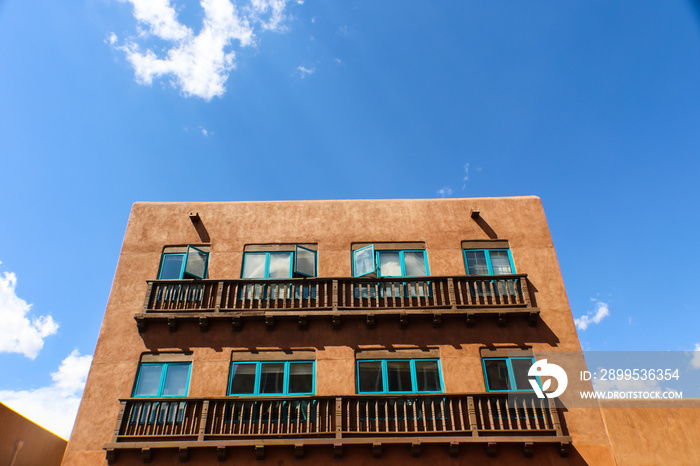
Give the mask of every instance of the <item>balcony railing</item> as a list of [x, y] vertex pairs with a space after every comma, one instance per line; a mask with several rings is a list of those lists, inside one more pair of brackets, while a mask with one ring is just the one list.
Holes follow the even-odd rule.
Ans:
[[462, 314], [472, 317], [479, 314], [496, 314], [500, 319], [509, 314], [528, 314], [533, 324], [538, 312], [531, 303], [527, 274], [505, 275], [434, 277], [370, 278], [321, 278], [252, 280], [248, 279], [218, 280], [149, 280], [143, 312], [135, 317], [144, 329], [146, 318], [199, 318], [233, 316], [237, 319], [262, 316], [268, 318], [291, 316], [311, 317], [324, 315], [333, 317], [335, 325], [342, 316], [354, 315], [417, 314]]
[[103, 447], [115, 458], [114, 450], [129, 449], [224, 447], [246, 447], [263, 448], [267, 445], [289, 445], [297, 448], [304, 445], [332, 445], [336, 451], [344, 445], [361, 444], [376, 445], [396, 443], [400, 444], [443, 443], [453, 448], [461, 443], [481, 443], [493, 446], [506, 443], [522, 444], [526, 449], [536, 443], [554, 443], [565, 449], [572, 440], [563, 434], [558, 411], [553, 401], [539, 399], [531, 395], [481, 394], [444, 394], [440, 395], [409, 395], [395, 396], [379, 395], [331, 397], [310, 396], [282, 398], [134, 398], [122, 400], [113, 440]]

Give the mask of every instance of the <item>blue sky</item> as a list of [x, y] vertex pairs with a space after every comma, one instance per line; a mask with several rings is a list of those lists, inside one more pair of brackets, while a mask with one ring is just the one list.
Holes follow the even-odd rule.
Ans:
[[464, 197], [537, 195], [542, 198], [584, 350], [693, 350], [700, 341], [700, 306], [696, 297], [695, 262], [700, 262], [698, 204], [700, 197], [700, 8], [691, 1], [388, 1], [244, 1], [214, 0], [195, 1], [81, 0], [71, 2], [0, 0], [0, 179], [4, 194], [0, 249], [0, 351], [0, 399], [66, 437], [96, 341], [131, 205], [134, 201], [190, 201]]

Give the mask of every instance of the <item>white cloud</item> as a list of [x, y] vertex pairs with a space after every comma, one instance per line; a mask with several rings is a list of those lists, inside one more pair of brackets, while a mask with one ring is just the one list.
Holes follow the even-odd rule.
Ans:
[[298, 66], [296, 69], [297, 72], [299, 77], [303, 79], [308, 76], [312, 75], [315, 71], [315, 67], [308, 68], [303, 66]]
[[[240, 9], [230, 0], [201, 0], [200, 4], [204, 12], [203, 24], [198, 34], [178, 20], [177, 13], [170, 0], [123, 0], [132, 4], [134, 16], [142, 29], [137, 37], [127, 39], [123, 45], [118, 45], [117, 34], [111, 33], [108, 40], [116, 49], [123, 51], [134, 69], [137, 83], [151, 85], [155, 78], [171, 76], [173, 85], [179, 88], [185, 96], [196, 96], [207, 100], [224, 95], [228, 74], [236, 67], [234, 45], [245, 47], [255, 45], [255, 26], [266, 30], [281, 31], [287, 0], [251, 0]], [[152, 37], [173, 43], [160, 57], [153, 49], [144, 49], [140, 43]]]
[[691, 360], [691, 364], [693, 368], [698, 369], [700, 369], [700, 344], [695, 343], [695, 347]]
[[0, 277], [0, 329], [0, 353], [19, 353], [31, 359], [35, 359], [43, 346], [45, 338], [56, 333], [59, 327], [50, 315], [32, 318], [28, 317], [32, 305], [17, 296], [15, 291], [17, 282], [16, 274], [9, 272], [4, 272]]
[[62, 361], [57, 371], [51, 374], [53, 383], [49, 386], [31, 390], [12, 391], [8, 390], [0, 391], [0, 401], [19, 413], [51, 431], [66, 439], [69, 438], [77, 412], [85, 383], [92, 359], [91, 355], [81, 356], [77, 349]]
[[[251, 0], [251, 8], [253, 12], [252, 17], [256, 19], [256, 21], [260, 23], [263, 29], [272, 30], [278, 30], [281, 23], [285, 20], [284, 10], [286, 6], [286, 0]], [[262, 18], [269, 14], [269, 18], [267, 22]]]
[[207, 131], [205, 128], [200, 128], [201, 132], [205, 137], [209, 135], [208, 129]]
[[449, 196], [453, 193], [453, 190], [449, 187], [443, 187], [437, 191], [438, 195], [443, 198]]
[[579, 318], [574, 319], [576, 326], [579, 330], [586, 330], [590, 324], [599, 324], [603, 319], [609, 315], [609, 308], [608, 304], [600, 301], [593, 300], [595, 303], [595, 309], [591, 311]]
[[464, 172], [462, 190], [466, 189], [466, 183], [469, 179], [469, 163], [466, 163], [463, 168], [464, 170]]

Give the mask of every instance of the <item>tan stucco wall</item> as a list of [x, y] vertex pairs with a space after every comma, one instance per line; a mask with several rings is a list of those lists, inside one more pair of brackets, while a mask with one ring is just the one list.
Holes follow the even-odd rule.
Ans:
[[683, 466], [696, 466], [700, 464], [700, 428], [697, 424], [700, 420], [700, 399], [688, 400], [648, 401], [618, 401], [606, 400], [600, 402], [607, 431], [611, 441], [616, 462], [620, 466], [660, 466], [664, 465]]
[[52, 466], [60, 464], [67, 445], [67, 441], [38, 425], [1, 403], [0, 404], [0, 465], [25, 466]]
[[[446, 392], [485, 392], [479, 347], [488, 346], [528, 346], [537, 351], [580, 351], [579, 343], [555, 253], [540, 200], [535, 197], [512, 198], [210, 203], [137, 203], [133, 207], [86, 388], [64, 464], [104, 464], [103, 444], [111, 440], [119, 405], [117, 399], [130, 396], [141, 353], [159, 351], [192, 351], [194, 356], [189, 396], [223, 396], [226, 392], [231, 350], [268, 348], [315, 349], [317, 361], [317, 395], [355, 394], [355, 350], [369, 348], [439, 348]], [[434, 329], [428, 321], [412, 320], [408, 329], [400, 329], [395, 321], [367, 329], [362, 322], [348, 320], [340, 330], [332, 330], [329, 322], [311, 322], [307, 331], [300, 331], [293, 322], [280, 322], [272, 332], [266, 331], [262, 323], [246, 323], [242, 332], [232, 332], [230, 326], [212, 325], [205, 334], [194, 325], [184, 324], [173, 334], [163, 325], [152, 325], [143, 335], [138, 333], [133, 316], [142, 309], [147, 280], [156, 278], [163, 246], [203, 243], [187, 214], [197, 210], [210, 238], [209, 278], [240, 278], [244, 247], [248, 244], [275, 243], [318, 243], [319, 277], [351, 277], [351, 243], [404, 242], [420, 241], [425, 242], [431, 276], [465, 275], [461, 244], [464, 240], [486, 240], [490, 237], [470, 215], [472, 209], [480, 209], [481, 217], [499, 238], [509, 241], [517, 272], [528, 274], [542, 318], [537, 327], [529, 327], [524, 319], [499, 328], [494, 320], [480, 319], [474, 328], [467, 328], [462, 320], [446, 321], [440, 329]], [[576, 409], [566, 413], [566, 422], [575, 447], [568, 461], [546, 452], [547, 464], [614, 464], [599, 409]], [[464, 458], [453, 460], [443, 454], [439, 461], [458, 465]]]

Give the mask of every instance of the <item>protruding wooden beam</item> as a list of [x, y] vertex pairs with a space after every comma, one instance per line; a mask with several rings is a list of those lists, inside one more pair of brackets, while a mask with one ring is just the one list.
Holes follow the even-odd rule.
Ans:
[[492, 457], [496, 457], [498, 452], [497, 451], [497, 444], [493, 442], [490, 442], [486, 444], [486, 450], [487, 456]]
[[422, 448], [420, 442], [413, 442], [411, 445], [411, 455], [414, 457], [419, 457], [421, 456]]
[[106, 459], [108, 464], [111, 465], [116, 463], [117, 459], [117, 450], [111, 448], [106, 450]]
[[153, 458], [153, 456], [152, 452], [150, 448], [146, 447], [141, 449], [141, 454], [142, 462], [145, 463], [151, 463]]
[[169, 317], [167, 321], [167, 324], [169, 332], [176, 332], [178, 328], [178, 323], [177, 319], [173, 317]]
[[148, 324], [146, 319], [142, 317], [135, 317], [137, 328], [139, 333], [144, 333], [147, 329]]
[[241, 331], [243, 324], [242, 320], [240, 316], [234, 316], [232, 319], [232, 327], [233, 331], [237, 331], [235, 332]]
[[402, 329], [407, 329], [409, 324], [408, 315], [403, 313], [399, 315], [399, 320], [400, 328]]
[[570, 443], [561, 443], [560, 445], [559, 452], [561, 457], [568, 457], [569, 455], [570, 447]]
[[535, 312], [530, 312], [528, 316], [528, 325], [532, 327], [536, 327], [538, 323], [539, 317], [539, 313]]
[[382, 454], [382, 444], [380, 443], [373, 443], [372, 448], [372, 456], [375, 458], [381, 458]]
[[302, 444], [295, 444], [294, 447], [294, 454], [296, 459], [300, 459], [304, 458], [304, 445]]
[[265, 316], [265, 327], [267, 331], [271, 331], [274, 330], [275, 324], [274, 317], [272, 316]]
[[475, 316], [473, 313], [469, 313], [466, 315], [465, 322], [467, 327], [470, 328], [474, 327], [475, 323]]
[[433, 328], [440, 328], [442, 325], [442, 315], [437, 313], [435, 314], [433, 314], [432, 324]]
[[449, 445], [448, 450], [449, 456], [455, 458], [459, 456], [459, 443], [457, 442], [451, 442]]
[[525, 457], [529, 458], [533, 457], [534, 453], [534, 443], [526, 442], [528, 443], [524, 443], [523, 448], [523, 453]]
[[506, 319], [506, 314], [502, 313], [499, 313], [497, 317], [497, 326], [500, 327], [505, 327], [506, 325], [507, 320]]
[[307, 330], [308, 326], [308, 317], [305, 315], [302, 315], [298, 316], [298, 326], [299, 330]]
[[376, 320], [375, 315], [371, 314], [367, 314], [366, 317], [366, 327], [369, 329], [371, 329], [375, 327], [376, 325]]
[[264, 460], [265, 458], [265, 449], [264, 445], [255, 445], [254, 449], [255, 453], [256, 460]]
[[335, 330], [337, 330], [341, 328], [342, 326], [342, 321], [340, 315], [333, 315], [332, 318], [332, 328]]
[[216, 449], [217, 460], [220, 462], [224, 462], [227, 458], [227, 450], [226, 446], [217, 446]]
[[343, 457], [343, 445], [341, 444], [334, 444], [333, 448], [333, 452], [334, 458], [339, 459]]
[[178, 458], [180, 463], [187, 463], [189, 460], [189, 448], [185, 447], [179, 447], [178, 450]]
[[206, 317], [201, 317], [198, 319], [199, 329], [200, 327], [200, 332], [204, 333], [208, 331], [209, 323], [209, 319]]

